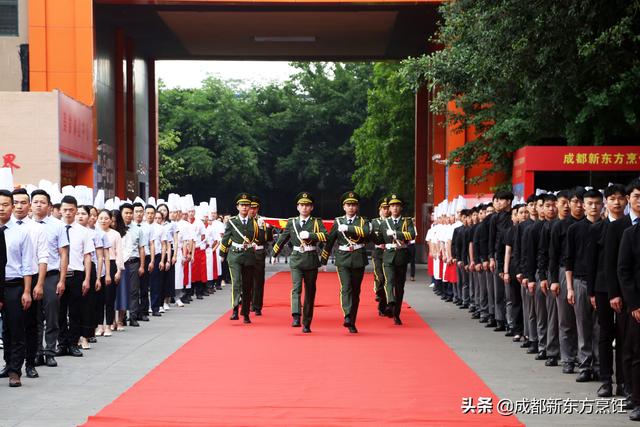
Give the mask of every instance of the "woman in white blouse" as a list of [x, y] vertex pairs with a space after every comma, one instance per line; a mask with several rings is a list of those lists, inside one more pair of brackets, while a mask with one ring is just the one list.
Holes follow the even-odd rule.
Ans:
[[100, 309], [100, 313], [98, 313], [98, 325], [96, 331], [96, 335], [111, 336], [113, 330], [117, 329], [117, 325], [115, 317], [115, 307], [117, 288], [120, 282], [121, 272], [124, 268], [124, 264], [122, 256], [122, 237], [119, 232], [112, 228], [113, 220], [113, 215], [110, 210], [102, 209], [99, 214], [97, 223], [99, 227], [105, 234], [110, 244], [109, 251], [110, 268], [109, 269], [110, 279], [105, 280], [106, 285], [104, 291], [104, 305]]

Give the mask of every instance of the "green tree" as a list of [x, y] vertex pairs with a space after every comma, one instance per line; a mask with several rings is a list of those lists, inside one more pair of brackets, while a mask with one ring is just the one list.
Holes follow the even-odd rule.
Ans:
[[[588, 145], [637, 143], [640, 132], [640, 99], [637, 95], [640, 89], [640, 0], [577, 0], [565, 1], [543, 0], [525, 2], [518, 0], [458, 0], [444, 3], [441, 8], [442, 20], [435, 41], [445, 48], [431, 54], [405, 61], [403, 73], [408, 84], [415, 89], [426, 82], [435, 93], [432, 111], [446, 114], [450, 125], [475, 126], [479, 132], [477, 138], [454, 152], [450, 159], [459, 161], [467, 167], [487, 158], [494, 166], [484, 171], [485, 175], [498, 170], [510, 172], [512, 152], [525, 145]], [[447, 111], [447, 103], [453, 99], [459, 108], [458, 112]]]
[[172, 156], [172, 154], [177, 149], [180, 142], [180, 134], [172, 130], [160, 132], [158, 144], [160, 159], [159, 182], [160, 192], [166, 192], [173, 188], [176, 184], [180, 182], [185, 170], [184, 167], [184, 159]]
[[413, 200], [414, 182], [414, 95], [404, 87], [404, 81], [399, 72], [400, 67], [398, 63], [379, 63], [374, 66], [372, 87], [368, 93], [367, 119], [353, 134], [351, 141], [355, 148], [356, 170], [352, 179], [356, 186], [356, 190], [366, 196], [373, 196], [377, 194], [395, 192], [401, 195], [407, 200]]

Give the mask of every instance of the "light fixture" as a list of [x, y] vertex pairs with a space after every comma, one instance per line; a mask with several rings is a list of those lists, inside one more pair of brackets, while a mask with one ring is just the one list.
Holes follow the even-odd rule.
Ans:
[[254, 42], [285, 42], [300, 43], [311, 43], [316, 42], [316, 36], [254, 36]]

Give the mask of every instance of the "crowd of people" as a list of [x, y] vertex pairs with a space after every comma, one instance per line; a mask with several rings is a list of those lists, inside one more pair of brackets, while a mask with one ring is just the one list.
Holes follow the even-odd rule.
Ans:
[[626, 185], [611, 184], [602, 191], [580, 187], [554, 192], [538, 191], [523, 201], [515, 201], [510, 191], [497, 191], [490, 202], [467, 208], [461, 197], [453, 207], [440, 205], [426, 239], [429, 249], [429, 269], [433, 279], [433, 289], [442, 299], [470, 312], [472, 318], [497, 332], [502, 332], [534, 358], [549, 367], [561, 366], [563, 375], [577, 373], [576, 382], [598, 381], [597, 397], [622, 396], [631, 420], [640, 421], [640, 178]]
[[[20, 387], [23, 364], [27, 378], [38, 378], [38, 366], [56, 367], [60, 356], [81, 357], [99, 337], [108, 337], [128, 327], [137, 327], [155, 317], [160, 317], [173, 308], [180, 307], [213, 294], [229, 281], [228, 265], [219, 255], [220, 241], [225, 229], [222, 218], [218, 216], [215, 198], [194, 207], [192, 196], [169, 195], [168, 202], [151, 198], [145, 202], [139, 197], [134, 200], [87, 198], [85, 191], [66, 187], [63, 194], [51, 188], [0, 190], [0, 298], [3, 348], [5, 365], [0, 372], [0, 378], [9, 378], [10, 387]], [[258, 209], [257, 202], [253, 209], [254, 215]]]

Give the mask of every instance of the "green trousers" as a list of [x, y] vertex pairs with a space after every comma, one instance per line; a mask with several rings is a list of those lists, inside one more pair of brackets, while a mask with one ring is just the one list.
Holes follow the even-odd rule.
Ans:
[[340, 283], [340, 301], [344, 317], [349, 316], [352, 324], [355, 324], [359, 306], [362, 280], [363, 280], [365, 268], [354, 268], [342, 267], [336, 266]]
[[256, 262], [254, 270], [253, 283], [253, 295], [252, 306], [254, 310], [261, 310], [263, 306], [264, 293], [265, 275], [265, 258], [263, 254], [256, 253]]
[[398, 317], [400, 313], [403, 300], [407, 269], [407, 264], [397, 265], [383, 263], [383, 271], [385, 279], [385, 291], [387, 302], [394, 305], [394, 309], [393, 316]]
[[241, 314], [244, 316], [249, 315], [250, 311], [250, 306], [252, 299], [254, 265], [245, 265], [229, 262], [229, 268], [232, 284], [232, 293], [231, 297], [232, 301], [232, 309], [237, 310], [239, 305], [242, 304]]
[[378, 302], [378, 307], [379, 311], [384, 311], [386, 306], [385, 282], [385, 278], [383, 268], [382, 254], [378, 255], [374, 254], [372, 258], [374, 269], [374, 291], [376, 295]]
[[291, 268], [292, 280], [293, 284], [291, 294], [291, 311], [293, 315], [301, 313], [301, 298], [303, 282], [304, 282], [304, 303], [302, 313], [302, 323], [306, 326], [310, 326], [313, 316], [318, 272], [317, 268], [305, 270], [295, 268]]

